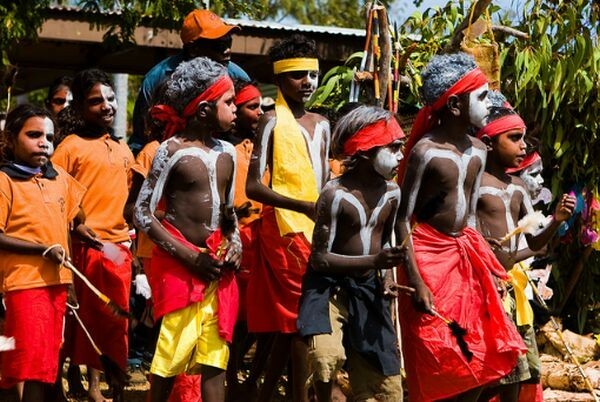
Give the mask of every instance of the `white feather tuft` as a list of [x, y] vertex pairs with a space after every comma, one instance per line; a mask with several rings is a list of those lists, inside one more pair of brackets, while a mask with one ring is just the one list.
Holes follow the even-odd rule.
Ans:
[[551, 217], [546, 217], [541, 211], [535, 211], [526, 215], [522, 219], [518, 221], [518, 228], [520, 228], [520, 232], [530, 234], [534, 234], [545, 227], [551, 220]]
[[0, 352], [8, 351], [16, 349], [15, 348], [15, 341], [14, 337], [10, 337], [0, 336]]
[[136, 289], [136, 293], [142, 296], [147, 300], [151, 298], [151, 289], [146, 275], [144, 274], [139, 274], [135, 276], [134, 283]]

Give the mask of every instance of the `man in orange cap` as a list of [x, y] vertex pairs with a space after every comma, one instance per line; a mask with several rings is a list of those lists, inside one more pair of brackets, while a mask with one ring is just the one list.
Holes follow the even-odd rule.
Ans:
[[238, 65], [230, 61], [231, 57], [232, 31], [241, 29], [237, 26], [226, 24], [221, 18], [209, 10], [197, 9], [188, 14], [184, 19], [180, 34], [183, 44], [183, 48], [181, 52], [162, 61], [153, 67], [145, 76], [139, 91], [136, 101], [133, 114], [133, 134], [128, 144], [136, 154], [147, 142], [145, 134], [145, 121], [149, 106], [156, 91], [162, 83], [166, 81], [181, 62], [201, 56], [207, 57], [228, 67], [228, 73], [232, 79], [251, 81], [247, 73]]

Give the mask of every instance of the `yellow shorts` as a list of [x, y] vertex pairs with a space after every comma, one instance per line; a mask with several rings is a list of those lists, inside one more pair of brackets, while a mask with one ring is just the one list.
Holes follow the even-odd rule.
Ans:
[[204, 300], [179, 310], [167, 314], [163, 317], [156, 349], [150, 372], [165, 377], [171, 377], [185, 372], [189, 374], [196, 374], [200, 372], [200, 366], [209, 366], [226, 370], [229, 356], [229, 349], [225, 340], [220, 337], [218, 330], [218, 303], [216, 295], [217, 282], [213, 282], [206, 290]]

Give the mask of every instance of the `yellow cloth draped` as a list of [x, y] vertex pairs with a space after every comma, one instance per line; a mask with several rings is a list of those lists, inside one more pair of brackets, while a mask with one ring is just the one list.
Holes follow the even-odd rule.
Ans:
[[531, 305], [526, 295], [525, 290], [528, 284], [528, 280], [526, 272], [522, 268], [521, 263], [519, 263], [514, 265], [512, 269], [507, 272], [509, 280], [513, 287], [515, 303], [516, 321], [517, 326], [533, 325], [534, 315]]
[[[319, 191], [308, 151], [307, 143], [301, 130], [286, 102], [279, 88], [275, 105], [276, 119], [277, 119], [273, 135], [273, 169], [271, 183], [271, 188], [276, 192], [287, 197], [303, 201], [317, 202]], [[290, 210], [275, 207], [275, 214], [281, 236], [291, 233], [303, 233], [309, 242], [312, 241], [312, 235], [314, 227], [314, 222], [304, 214]]]

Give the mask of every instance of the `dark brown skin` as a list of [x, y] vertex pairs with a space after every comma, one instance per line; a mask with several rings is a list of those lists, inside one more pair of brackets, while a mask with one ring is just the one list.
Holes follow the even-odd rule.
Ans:
[[[166, 203], [165, 216], [174, 226], [178, 228], [188, 241], [199, 247], [206, 247], [205, 241], [212, 232], [209, 228], [212, 210], [212, 203], [207, 168], [199, 158], [192, 156], [184, 156], [172, 168], [163, 193]], [[167, 148], [168, 159], [179, 150], [197, 148], [207, 151], [218, 145], [212, 134], [216, 131], [231, 128], [235, 115], [235, 107], [233, 103], [233, 89], [222, 96], [215, 104], [203, 103], [199, 106], [196, 117], [190, 120], [185, 130], [177, 136], [175, 141], [170, 141]], [[214, 260], [205, 253], [194, 251], [175, 240], [164, 228], [149, 209], [149, 197], [140, 202], [140, 209], [146, 218], [150, 218], [150, 226], [141, 230], [147, 230], [150, 239], [178, 259], [194, 274], [207, 281], [211, 281], [220, 277], [220, 272], [223, 262]], [[217, 187], [222, 202], [227, 199], [226, 195], [233, 184], [233, 161], [230, 155], [223, 153], [218, 156], [216, 167]], [[224, 260], [226, 264], [238, 266], [240, 258], [239, 252], [231, 241]], [[155, 188], [160, 172], [155, 170], [154, 166], [147, 179], [151, 189]], [[223, 113], [224, 109], [230, 113]]]
[[[526, 251], [515, 253], [513, 249], [509, 252], [499, 247], [493, 247], [495, 255], [507, 270], [511, 269], [514, 264], [527, 258], [544, 247], [554, 235], [562, 223], [571, 216], [574, 210], [576, 201], [574, 197], [564, 194], [556, 207], [553, 222], [537, 235], [525, 234], [530, 251]], [[482, 178], [481, 187], [492, 187], [504, 190], [511, 184], [522, 187], [526, 194], [526, 186], [522, 179], [505, 173], [506, 168], [514, 166], [507, 165], [507, 161], [514, 160], [517, 150], [510, 151], [508, 147], [502, 146], [505, 142], [510, 141], [510, 134], [506, 139], [504, 133], [494, 142], [488, 137], [483, 138], [489, 149], [485, 172]], [[477, 211], [478, 225], [485, 238], [500, 239], [506, 235], [509, 231], [505, 216], [505, 208], [501, 199], [495, 195], [485, 194], [478, 199]], [[522, 192], [517, 191], [512, 194], [510, 205], [510, 212], [514, 223], [529, 213], [527, 206], [531, 204], [530, 199], [524, 197]], [[525, 143], [521, 141], [523, 154], [525, 149]], [[519, 159], [514, 162], [518, 165]]]
[[[364, 245], [359, 232], [364, 227], [356, 205], [346, 200], [342, 200], [337, 211], [331, 209], [336, 193], [342, 192], [354, 196], [364, 211], [368, 223], [380, 201], [385, 195], [399, 189], [395, 183], [388, 182], [373, 169], [372, 160], [365, 157], [359, 159], [354, 168], [326, 185], [317, 202], [317, 217], [313, 239], [311, 259], [311, 267], [317, 271], [327, 274], [345, 275], [357, 277], [364, 276], [376, 269], [385, 269], [394, 267], [403, 261], [405, 257], [404, 251], [396, 247], [383, 249], [383, 245], [389, 242], [393, 228], [394, 216], [397, 212], [399, 201], [398, 197], [390, 199], [385, 203], [373, 225], [373, 230], [369, 239], [370, 249], [368, 254], [364, 256]], [[332, 382], [315, 381], [315, 389], [319, 401], [329, 401], [331, 396]], [[332, 230], [336, 230], [330, 251], [328, 245]], [[334, 218], [336, 218], [335, 229], [332, 227]], [[395, 290], [393, 285], [388, 292]]]
[[[468, 96], [450, 96], [447, 103], [447, 108], [440, 117], [442, 123], [430, 133], [431, 135], [417, 143], [410, 154], [407, 168], [402, 185], [402, 200], [396, 226], [396, 233], [400, 243], [409, 233], [412, 216], [430, 215], [424, 222], [449, 235], [458, 235], [467, 225], [468, 216], [475, 212], [470, 210], [471, 201], [476, 189], [476, 182], [484, 167], [482, 161], [474, 156], [468, 163], [463, 189], [467, 206], [464, 217], [456, 222], [458, 168], [455, 163], [446, 158], [433, 158], [424, 169], [420, 188], [414, 188], [420, 166], [425, 163], [423, 158], [428, 150], [448, 150], [460, 158], [465, 153], [472, 154], [476, 152], [484, 153], [485, 147], [483, 143], [467, 134], [470, 126]], [[413, 253], [412, 244], [409, 240], [407, 244], [409, 257], [406, 267], [409, 284], [416, 289], [414, 298], [417, 308], [430, 313], [433, 305], [432, 295], [420, 276]], [[409, 197], [412, 192], [417, 193], [414, 211], [409, 211]], [[423, 205], [435, 211], [423, 211]], [[436, 205], [430, 205], [437, 199]]]
[[[246, 189], [248, 197], [265, 205], [287, 209], [303, 213], [315, 220], [315, 203], [303, 201], [290, 198], [277, 193], [261, 182], [263, 172], [260, 171], [260, 163], [261, 155], [267, 154], [267, 167], [272, 171], [272, 140], [273, 130], [264, 130], [275, 117], [275, 111], [270, 111], [261, 116], [256, 132], [252, 157], [250, 164]], [[302, 99], [302, 91], [306, 89], [308, 83], [305, 78], [297, 81], [283, 73], [278, 82], [285, 82], [285, 86], [281, 84], [282, 91], [290, 86], [289, 92], [283, 92], [287, 103], [298, 123], [313, 137], [316, 124], [327, 120], [323, 116], [305, 111]], [[313, 165], [325, 166], [323, 161], [327, 161], [327, 153], [326, 144], [324, 142], [321, 148], [321, 161], [312, 161]], [[265, 136], [269, 137], [266, 150], [262, 146], [263, 140]], [[329, 177], [323, 174], [323, 183], [317, 183], [321, 188]]]
[[335, 234], [331, 250], [327, 250], [331, 234], [333, 213], [332, 203], [337, 192], [341, 191], [350, 194], [356, 198], [365, 212], [368, 221], [371, 217], [376, 206], [386, 193], [390, 192], [397, 188], [394, 183], [387, 182], [375, 172], [369, 159], [360, 159], [355, 168], [328, 184], [321, 194], [317, 203], [317, 219], [313, 239], [313, 249], [311, 257], [311, 266], [317, 271], [329, 274], [339, 274], [353, 276], [364, 276], [372, 270], [391, 268], [404, 260], [404, 253], [397, 248], [383, 249], [383, 245], [389, 241], [393, 227], [394, 214], [398, 207], [398, 199], [390, 199], [379, 212], [378, 218], [373, 225], [373, 229], [370, 239], [370, 251], [368, 255], [363, 255], [363, 244], [359, 234], [362, 226], [356, 206], [346, 200], [342, 200], [337, 215], [337, 222]]
[[[256, 131], [256, 137], [246, 185], [246, 192], [248, 197], [265, 205], [292, 210], [302, 213], [315, 220], [315, 203], [295, 199], [281, 195], [262, 183], [263, 172], [260, 165], [261, 155], [266, 155], [266, 167], [272, 171], [272, 161], [273, 129], [266, 129], [276, 117], [273, 110], [261, 116]], [[290, 355], [291, 356], [293, 377], [292, 392], [294, 402], [304, 402], [308, 401], [304, 386], [308, 374], [306, 346], [300, 338], [294, 334], [276, 334], [276, 339], [271, 354], [269, 365], [266, 370], [267, 375], [259, 394], [258, 401], [270, 401], [277, 381]], [[326, 120], [323, 116], [308, 112], [304, 108], [304, 103], [302, 99], [312, 87], [306, 75], [298, 79], [294, 78], [294, 74], [283, 73], [276, 76], [275, 80], [296, 120], [309, 134], [313, 138], [316, 125]], [[327, 173], [328, 159], [327, 144], [323, 140], [319, 161], [312, 161], [313, 166], [323, 166], [324, 173]], [[328, 174], [323, 174], [323, 182], [316, 184], [321, 188], [328, 178]], [[266, 148], [262, 146], [265, 137], [268, 137]]]

